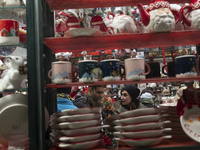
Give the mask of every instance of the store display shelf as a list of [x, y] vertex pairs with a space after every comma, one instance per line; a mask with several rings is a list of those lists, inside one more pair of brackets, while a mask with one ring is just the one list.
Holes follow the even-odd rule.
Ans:
[[[134, 6], [139, 2], [143, 4], [148, 4], [149, 2], [149, 0], [115, 0], [72, 0], [46, 0], [50, 8], [55, 10], [58, 9], [69, 9], [74, 8], [72, 9], [85, 8], [92, 8], [105, 7], [109, 7], [126, 6]], [[175, 3], [190, 3], [190, 0], [168, 0], [168, 2], [172, 4]]]
[[6, 94], [7, 93], [16, 93], [27, 92], [29, 90], [26, 88], [22, 88], [20, 89], [12, 89], [8, 90], [0, 91], [0, 93]]
[[76, 86], [88, 86], [105, 85], [114, 85], [119, 84], [117, 85], [122, 84], [134, 84], [149, 83], [166, 82], [180, 81], [184, 82], [198, 80], [200, 81], [200, 76], [194, 76], [196, 77], [191, 77], [177, 78], [173, 77], [167, 78], [154, 78], [142, 80], [128, 80], [112, 81], [100, 81], [85, 83], [79, 82], [75, 82], [63, 84], [56, 84], [52, 83], [48, 84], [45, 84], [45, 87], [56, 88], [60, 88]]
[[108, 35], [85, 37], [77, 37], [71, 38], [63, 37], [54, 37], [44, 38], [44, 42], [50, 49], [56, 53], [56, 52], [77, 51], [81, 51], [85, 50], [90, 51], [95, 50], [116, 49], [135, 48], [139, 48], [160, 47], [174, 46], [185, 45], [195, 45], [200, 43], [200, 31], [176, 31], [176, 32], [154, 33], [129, 34], [113, 35]]
[[14, 6], [10, 7], [4, 6], [6, 7], [0, 7], [0, 9], [26, 9], [26, 6]]

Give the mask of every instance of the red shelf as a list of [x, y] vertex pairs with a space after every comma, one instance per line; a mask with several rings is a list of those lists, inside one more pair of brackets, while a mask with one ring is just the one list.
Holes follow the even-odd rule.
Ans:
[[116, 49], [132, 48], [159, 47], [175, 46], [186, 45], [195, 45], [200, 43], [200, 31], [176, 31], [178, 32], [157, 33], [152, 33], [134, 34], [112, 35], [95, 36], [89, 37], [82, 37], [66, 38], [54, 37], [46, 38], [45, 37], [44, 42], [52, 51], [57, 52], [73, 51], [94, 50]]
[[[143, 4], [149, 4], [150, 2], [150, 0], [46, 0], [50, 8], [55, 10], [58, 9], [69, 9], [74, 8], [72, 9], [85, 8], [92, 8], [105, 7], [109, 7], [126, 6], [134, 6], [139, 2]], [[190, 3], [191, 0], [168, 0], [168, 2], [172, 4], [175, 3]]]
[[87, 86], [104, 85], [114, 85], [119, 84], [117, 85], [122, 84], [135, 84], [148, 83], [165, 82], [181, 81], [185, 82], [183, 81], [189, 81], [200, 80], [200, 76], [195, 76], [197, 77], [193, 77], [177, 78], [156, 78], [141, 80], [132, 81], [130, 80], [111, 81], [100, 81], [89, 83], [85, 83], [77, 82], [75, 83], [71, 82], [73, 83], [59, 84], [55, 84], [53, 83], [49, 84], [45, 84], [45, 87], [56, 88], [60, 88], [76, 86]]

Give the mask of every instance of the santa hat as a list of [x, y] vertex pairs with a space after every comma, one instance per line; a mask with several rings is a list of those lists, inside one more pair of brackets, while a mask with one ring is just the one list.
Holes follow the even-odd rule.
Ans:
[[94, 16], [91, 18], [90, 24], [92, 28], [95, 28], [101, 30], [102, 32], [106, 32], [107, 30], [107, 28], [104, 22], [102, 17], [98, 15]]
[[199, 9], [200, 7], [200, 0], [192, 0], [190, 3], [191, 6], [193, 6], [193, 9]]
[[68, 30], [75, 28], [81, 28], [80, 23], [78, 19], [79, 18], [72, 16], [74, 17], [69, 17], [66, 23], [67, 25]]
[[66, 17], [70, 17], [69, 14], [66, 13], [62, 11], [57, 14], [59, 15], [65, 15]]
[[148, 5], [147, 10], [148, 11], [149, 11], [160, 8], [170, 8], [170, 6], [169, 2], [168, 2], [164, 0], [152, 0], [152, 2]]

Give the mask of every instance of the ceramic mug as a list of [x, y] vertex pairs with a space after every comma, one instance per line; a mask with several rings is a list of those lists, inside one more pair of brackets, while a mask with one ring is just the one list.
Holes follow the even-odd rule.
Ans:
[[52, 81], [53, 83], [60, 84], [71, 82], [72, 82], [72, 66], [71, 62], [63, 61], [56, 61], [58, 62], [53, 62], [52, 65], [52, 69], [48, 72], [48, 76]]
[[120, 60], [118, 59], [105, 59], [107, 60], [102, 60], [100, 63], [101, 68], [102, 72], [102, 79], [105, 81], [116, 80], [120, 80], [121, 78], [121, 73], [122, 75], [121, 70], [122, 66], [120, 64]]
[[78, 70], [79, 78], [79, 82], [91, 82], [100, 80], [102, 76], [102, 72], [99, 66], [99, 62], [96, 60], [82, 60], [78, 62]]
[[7, 7], [10, 6], [20, 6], [21, 4], [20, 0], [6, 0], [5, 3], [5, 4]]
[[[135, 80], [144, 79], [146, 78], [145, 75], [149, 74], [151, 70], [150, 71], [150, 67], [149, 65], [145, 63], [143, 58], [128, 58], [130, 59], [125, 59], [125, 71], [126, 79], [129, 80]], [[145, 65], [147, 68], [147, 72], [145, 72]]]
[[[164, 65], [162, 68], [162, 73], [170, 77], [175, 77], [176, 76], [175, 69], [175, 61], [171, 61], [166, 64], [168, 65]], [[165, 72], [165, 67], [167, 70], [167, 72]]]
[[175, 58], [175, 67], [176, 77], [178, 77], [197, 76], [196, 60], [196, 57], [193, 55], [181, 55], [183, 56], [179, 56]]
[[15, 44], [19, 44], [19, 25], [18, 21], [11, 19], [3, 19], [1, 20], [0, 21], [0, 44], [4, 45]]
[[[152, 78], [161, 77], [160, 70], [160, 63], [158, 62], [151, 62], [147, 63], [150, 67], [151, 72], [145, 76], [147, 77], [145, 78]], [[145, 68], [146, 72], [148, 70], [146, 66]]]

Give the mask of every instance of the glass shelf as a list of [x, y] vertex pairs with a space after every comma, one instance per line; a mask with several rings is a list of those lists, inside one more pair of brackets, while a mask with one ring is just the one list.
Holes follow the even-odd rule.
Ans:
[[0, 9], [26, 9], [26, 6], [13, 6], [11, 7], [0, 7]]
[[[116, 0], [72, 0], [46, 0], [50, 8], [55, 10], [58, 9], [70, 9], [87, 8], [92, 8], [105, 7], [109, 7], [126, 6], [134, 6], [139, 2], [145, 5], [148, 4], [149, 4], [150, 0]], [[191, 0], [168, 0], [168, 2], [172, 4], [175, 3], [190, 3]]]
[[5, 93], [10, 93], [23, 92], [28, 92], [28, 88], [22, 88], [20, 89], [12, 89], [8, 90], [0, 91], [0, 93], [4, 94]]
[[74, 82], [70, 83], [62, 84], [55, 84], [53, 83], [49, 84], [45, 84], [45, 87], [56, 88], [60, 88], [76, 86], [88, 86], [105, 85], [114, 85], [118, 84], [116, 85], [123, 84], [134, 84], [149, 83], [166, 82], [182, 81], [183, 82], [189, 81], [200, 80], [200, 76], [194, 76], [196, 77], [191, 77], [177, 78], [173, 77], [167, 78], [155, 78], [140, 80], [128, 80], [112, 81], [100, 81], [89, 83]]
[[56, 53], [59, 52], [64, 52], [68, 51], [68, 52], [88, 50], [89, 51], [96, 50], [115, 49], [136, 48], [162, 47], [174, 46], [185, 45], [195, 45], [200, 43], [200, 31], [176, 31], [176, 32], [154, 33], [129, 34], [113, 35], [108, 35], [84, 37], [77, 37], [71, 38], [63, 37], [65, 38], [58, 37], [54, 37], [44, 38], [44, 42], [50, 49]]

